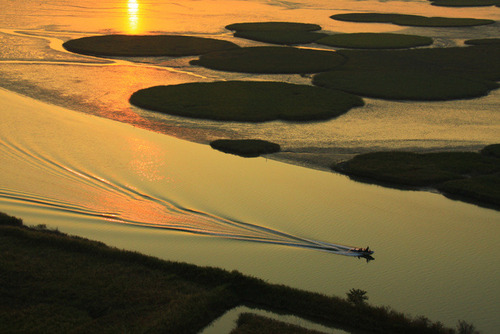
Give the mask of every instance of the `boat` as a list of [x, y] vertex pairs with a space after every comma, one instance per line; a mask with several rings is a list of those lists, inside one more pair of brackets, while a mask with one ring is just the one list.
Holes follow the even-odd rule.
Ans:
[[354, 252], [359, 254], [361, 256], [366, 255], [370, 255], [374, 253], [374, 251], [369, 249], [369, 247], [365, 247], [367, 248], [352, 248], [351, 247], [350, 252]]
[[369, 249], [369, 247], [365, 247], [367, 248], [352, 248], [348, 251], [350, 252], [355, 256], [356, 256], [359, 258], [364, 258], [368, 262], [375, 259], [371, 256], [374, 252], [374, 251]]

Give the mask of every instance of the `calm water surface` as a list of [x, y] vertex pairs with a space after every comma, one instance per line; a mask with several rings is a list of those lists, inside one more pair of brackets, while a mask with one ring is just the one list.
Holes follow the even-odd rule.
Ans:
[[[472, 149], [500, 140], [499, 92], [474, 100], [432, 103], [387, 102], [367, 99], [367, 105], [330, 121], [302, 125], [278, 122], [256, 125], [194, 121], [159, 115], [129, 107], [127, 100], [132, 91], [153, 85], [224, 79], [263, 79], [308, 83], [311, 79], [298, 76], [255, 76], [221, 73], [188, 66], [189, 59], [149, 59], [112, 61], [69, 54], [60, 47], [64, 40], [91, 34], [164, 32], [201, 35], [234, 40], [222, 27], [233, 22], [265, 20], [319, 23], [326, 31], [402, 31], [433, 36], [440, 46], [458, 45], [468, 38], [498, 36], [499, 25], [466, 29], [409, 29], [382, 24], [366, 25], [338, 23], [327, 17], [338, 12], [367, 11], [500, 19], [500, 8], [450, 9], [431, 7], [427, 2], [327, 1], [120, 1], [95, 2], [91, 1], [0, 1], [0, 86], [52, 104], [44, 104], [4, 90], [0, 91], [2, 120], [0, 127], [0, 210], [23, 217], [28, 224], [44, 223], [68, 232], [104, 241], [112, 245], [170, 259], [237, 270], [274, 282], [329, 294], [344, 295], [351, 287], [367, 290], [371, 302], [454, 325], [459, 318], [469, 321], [485, 332], [493, 334], [498, 327], [500, 258], [495, 251], [500, 230], [500, 213], [447, 199], [438, 194], [395, 190], [357, 183], [334, 173], [293, 166], [265, 159], [243, 159], [216, 152], [204, 145], [178, 140], [164, 134], [201, 142], [220, 137], [257, 136], [274, 139], [296, 153], [310, 147], [342, 156], [376, 148]], [[338, 245], [369, 246], [376, 250], [376, 261], [369, 262], [325, 251], [306, 249], [317, 241]], [[59, 108], [53, 104], [119, 121], [120, 123]], [[239, 45], [254, 45], [248, 41], [236, 40]]]

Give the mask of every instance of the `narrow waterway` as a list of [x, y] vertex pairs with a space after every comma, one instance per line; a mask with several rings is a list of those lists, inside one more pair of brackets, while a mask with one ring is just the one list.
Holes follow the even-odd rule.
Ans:
[[[136, 250], [162, 258], [233, 269], [274, 282], [328, 294], [344, 295], [352, 287], [367, 290], [371, 302], [394, 307], [416, 315], [424, 315], [453, 325], [459, 318], [473, 321], [480, 328], [495, 328], [498, 324], [499, 276], [500, 260], [492, 251], [496, 246], [500, 220], [499, 212], [447, 199], [439, 194], [395, 190], [357, 183], [337, 174], [294, 166], [262, 158], [246, 159], [220, 153], [206, 146], [183, 141], [128, 125], [55, 107], [5, 91], [1, 91], [2, 107], [0, 172], [2, 176], [0, 210], [22, 217], [30, 224], [43, 223], [63, 231], [101, 240], [118, 247]], [[376, 251], [375, 260], [368, 263], [361, 259], [337, 255], [333, 252], [284, 245], [282, 240], [313, 240], [342, 245], [369, 246]]]
[[[132, 107], [127, 100], [133, 91], [153, 85], [218, 80], [271, 80], [310, 84], [308, 76], [262, 76], [212, 71], [189, 66], [189, 58], [102, 59], [71, 54], [62, 49], [63, 40], [103, 33], [170, 33], [214, 37], [248, 45], [260, 44], [235, 38], [223, 27], [230, 23], [250, 21], [291, 21], [320, 24], [326, 32], [400, 32], [434, 37], [436, 47], [462, 45], [464, 39], [498, 37], [500, 25], [451, 29], [399, 27], [387, 24], [362, 24], [334, 22], [328, 16], [343, 12], [395, 12], [419, 15], [500, 19], [500, 7], [445, 9], [428, 5], [428, 1], [267, 1], [219, 0], [171, 2], [167, 1], [81, 1], [76, 6], [71, 0], [45, 1], [38, 0], [14, 1], [0, 0], [0, 87], [0, 127], [0, 211], [21, 217], [30, 225], [45, 224], [53, 228], [166, 259], [235, 270], [273, 282], [318, 292], [343, 296], [351, 287], [368, 291], [369, 302], [437, 320], [453, 327], [460, 318], [472, 323], [484, 333], [495, 333], [500, 326], [500, 258], [495, 251], [500, 231], [500, 212], [454, 201], [432, 192], [403, 191], [358, 183], [330, 171], [304, 168], [264, 158], [246, 159], [217, 152], [202, 144], [217, 138], [258, 137], [277, 141], [290, 153], [279, 157], [297, 162], [317, 153], [326, 157], [323, 166], [356, 153], [378, 149], [444, 150], [473, 150], [498, 141], [500, 92], [496, 91], [481, 99], [441, 102], [391, 102], [368, 99], [364, 108], [357, 108], [334, 120], [304, 124], [280, 122], [258, 124], [222, 123], [159, 115]], [[374, 262], [347, 256], [349, 246], [374, 248]]]

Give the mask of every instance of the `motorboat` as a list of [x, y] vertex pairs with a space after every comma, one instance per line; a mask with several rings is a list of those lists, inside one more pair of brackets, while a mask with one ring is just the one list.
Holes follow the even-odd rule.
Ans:
[[353, 252], [359, 254], [359, 256], [366, 256], [370, 255], [374, 253], [374, 251], [369, 249], [369, 247], [365, 247], [367, 248], [352, 248], [351, 247], [350, 252]]
[[371, 256], [374, 252], [374, 251], [369, 249], [369, 247], [365, 247], [367, 248], [352, 248], [348, 251], [350, 252], [355, 256], [356, 256], [359, 258], [364, 258], [368, 262], [375, 259]]

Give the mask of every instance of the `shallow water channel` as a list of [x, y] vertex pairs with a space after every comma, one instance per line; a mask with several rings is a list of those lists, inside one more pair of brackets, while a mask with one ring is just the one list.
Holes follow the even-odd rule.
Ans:
[[[500, 258], [496, 250], [500, 228], [500, 213], [424, 191], [404, 191], [359, 183], [332, 172], [305, 168], [264, 158], [246, 159], [214, 151], [210, 147], [165, 135], [196, 140], [237, 134], [283, 136], [289, 147], [304, 148], [313, 142], [325, 149], [333, 145], [348, 154], [372, 147], [475, 148], [498, 140], [500, 121], [497, 109], [500, 98], [498, 91], [482, 99], [436, 103], [383, 102], [369, 99], [366, 108], [356, 109], [333, 121], [304, 124], [266, 123], [252, 128], [247, 124], [216, 124], [154, 115], [129, 106], [126, 97], [133, 91], [148, 85], [220, 79], [256, 79], [251, 76], [217, 73], [200, 69], [190, 72], [185, 60], [159, 59], [132, 63], [121, 60], [111, 65], [108, 60], [70, 55], [59, 48], [63, 40], [93, 33], [163, 31], [232, 38], [222, 27], [235, 21], [280, 20], [318, 23], [330, 31], [358, 31], [368, 26], [336, 25], [327, 15], [350, 10], [381, 11], [487, 18], [500, 18], [500, 8], [457, 10], [430, 7], [424, 2], [341, 1], [332, 9], [331, 1], [224, 1], [224, 6], [216, 6], [216, 1], [186, 1], [182, 3], [129, 1], [132, 5], [117, 1], [100, 2], [84, 1], [76, 7], [69, 1], [16, 1], [0, 0], [3, 9], [0, 15], [0, 69], [1, 85], [10, 90], [0, 89], [0, 211], [21, 217], [29, 225], [43, 224], [112, 245], [166, 259], [233, 270], [292, 287], [341, 296], [353, 287], [368, 291], [369, 302], [437, 320], [453, 327], [460, 318], [472, 323], [485, 333], [494, 333], [500, 326]], [[459, 43], [463, 39], [498, 33], [498, 26], [466, 30], [426, 31], [444, 43]], [[374, 248], [374, 262], [341, 255], [342, 245]], [[373, 31], [393, 31], [388, 25], [370, 25]], [[309, 78], [282, 76], [282, 81], [303, 82]], [[314, 247], [320, 243], [327, 243], [327, 248]], [[31, 99], [12, 91], [37, 98]]]

